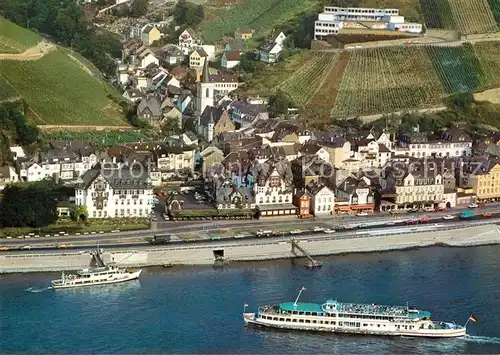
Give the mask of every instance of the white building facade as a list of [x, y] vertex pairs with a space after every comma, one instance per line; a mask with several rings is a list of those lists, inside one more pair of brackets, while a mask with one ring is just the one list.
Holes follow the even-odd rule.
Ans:
[[75, 189], [75, 204], [87, 207], [89, 218], [113, 218], [136, 217], [148, 218], [152, 207], [152, 201], [153, 191], [151, 181], [148, 176], [148, 172], [143, 169], [137, 170], [127, 168], [101, 169], [92, 169], [86, 172], [78, 182]]
[[326, 186], [322, 186], [320, 187], [314, 187], [308, 190], [311, 195], [311, 201], [313, 214], [316, 216], [321, 215], [327, 215], [331, 214], [334, 210], [335, 206], [335, 196], [334, 191]]

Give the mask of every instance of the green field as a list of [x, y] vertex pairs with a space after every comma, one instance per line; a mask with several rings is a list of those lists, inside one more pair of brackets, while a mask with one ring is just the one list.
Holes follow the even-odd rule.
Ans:
[[0, 53], [21, 53], [30, 47], [35, 46], [40, 40], [41, 42], [41, 37], [35, 33], [18, 26], [11, 22], [0, 17]]
[[[228, 8], [222, 7], [218, 7], [212, 10], [215, 13], [201, 25], [201, 32], [205, 40], [209, 43], [221, 40], [223, 36], [234, 36], [234, 31], [238, 28], [251, 28], [257, 32], [253, 35], [257, 37], [268, 35], [282, 24], [290, 20], [295, 19], [300, 20], [300, 14], [304, 13], [312, 9], [318, 8], [318, 0], [245, 0], [237, 3], [230, 1], [227, 2], [232, 5]], [[210, 2], [205, 6], [210, 10]]]
[[59, 51], [55, 51], [36, 61], [12, 61], [6, 60], [0, 61], [0, 73], [27, 102], [37, 118], [36, 124], [74, 125], [126, 125], [117, 109], [117, 105], [107, 98], [107, 90], [111, 91], [105, 83], [93, 77], [78, 64], [73, 61], [65, 54]]
[[106, 147], [118, 144], [132, 143], [142, 141], [150, 140], [152, 138], [137, 130], [132, 131], [95, 131], [73, 132], [66, 131], [50, 132], [43, 133], [43, 138], [47, 140], [84, 140], [96, 147]]

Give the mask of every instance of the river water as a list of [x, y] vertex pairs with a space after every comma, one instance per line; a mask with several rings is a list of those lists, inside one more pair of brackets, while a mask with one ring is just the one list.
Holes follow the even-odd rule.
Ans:
[[[0, 275], [0, 353], [275, 353], [403, 353], [407, 354], [434, 353], [500, 353], [500, 245], [470, 248], [431, 248], [409, 251], [350, 255], [322, 258], [323, 269], [307, 270], [301, 260], [235, 264], [217, 270], [211, 267], [153, 268], [145, 269], [139, 282], [76, 289], [54, 290], [47, 288], [51, 280], [60, 275], [53, 273]], [[301, 287], [306, 288], [300, 300], [306, 302], [322, 302], [327, 298], [335, 298], [345, 302], [361, 302], [396, 305], [410, 304], [432, 312], [434, 319], [455, 321], [463, 324], [472, 312], [478, 323], [469, 323], [467, 338], [441, 340], [394, 337], [358, 336], [267, 330], [244, 326], [241, 315], [245, 301], [254, 310], [258, 305], [284, 301], [293, 301]]]

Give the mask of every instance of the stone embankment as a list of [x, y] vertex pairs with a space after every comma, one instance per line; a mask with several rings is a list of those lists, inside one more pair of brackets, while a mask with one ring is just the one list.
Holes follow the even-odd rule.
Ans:
[[[291, 240], [275, 238], [265, 239], [258, 240], [235, 240], [205, 244], [180, 244], [130, 250], [105, 250], [103, 256], [106, 262], [114, 261], [125, 267], [142, 267], [160, 265], [213, 265], [217, 255], [223, 255], [224, 260], [231, 262], [243, 261], [282, 259], [300, 256], [292, 250]], [[437, 232], [412, 233], [384, 236], [369, 237], [365, 236], [354, 236], [340, 238], [320, 236], [297, 238], [301, 246], [313, 256], [321, 256], [348, 253], [375, 252], [410, 249], [435, 245], [462, 247], [493, 244], [500, 244], [500, 231], [497, 225], [492, 224]], [[92, 257], [87, 253], [71, 252], [61, 252], [37, 253], [33, 251], [24, 254], [10, 253], [0, 254], [0, 273], [49, 271], [72, 270], [89, 266]]]

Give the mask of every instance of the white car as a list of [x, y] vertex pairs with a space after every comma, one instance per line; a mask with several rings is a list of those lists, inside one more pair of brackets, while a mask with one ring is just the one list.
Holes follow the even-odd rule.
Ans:
[[317, 226], [316, 225], [313, 229], [313, 232], [321, 232], [325, 229], [324, 228]]
[[301, 230], [297, 229], [290, 231], [289, 233], [293, 235], [296, 234], [301, 234], [302, 232]]
[[453, 215], [446, 215], [442, 217], [444, 218], [442, 219], [447, 220], [451, 220], [455, 218]]
[[327, 234], [335, 233], [336, 231], [333, 229], [323, 229], [323, 232]]
[[368, 216], [369, 214], [365, 212], [361, 212], [356, 214], [358, 215], [356, 216], [361, 217]]
[[474, 203], [472, 203], [468, 205], [468, 208], [478, 208], [478, 205]]

